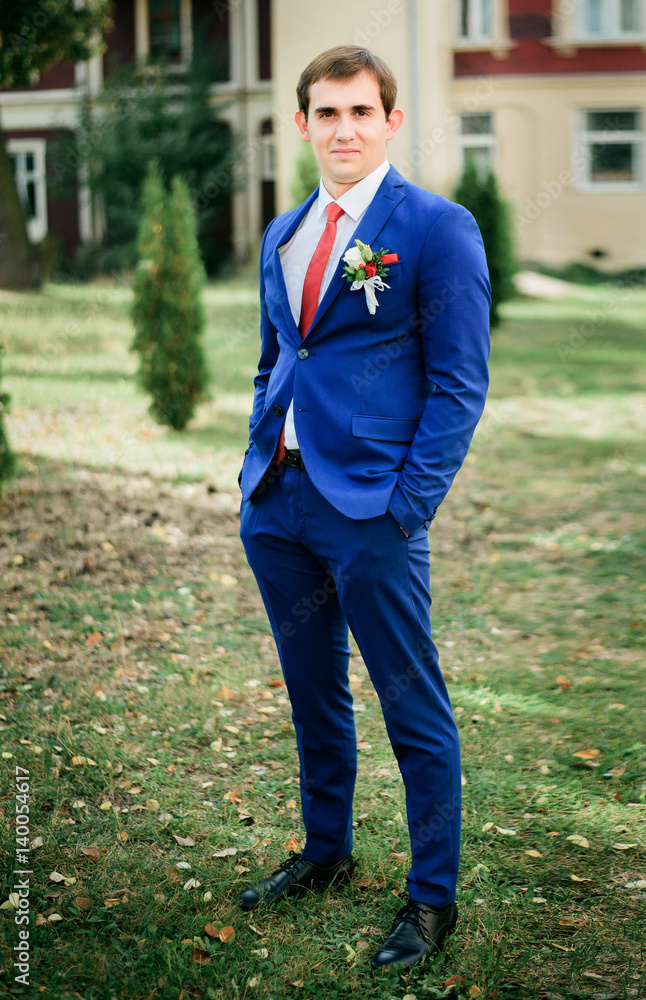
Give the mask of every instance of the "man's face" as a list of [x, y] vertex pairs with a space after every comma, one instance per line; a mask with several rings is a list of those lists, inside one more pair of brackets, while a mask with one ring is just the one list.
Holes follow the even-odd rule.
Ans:
[[337, 81], [322, 79], [311, 85], [309, 95], [310, 100], [308, 117], [299, 111], [294, 118], [305, 140], [310, 141], [326, 187], [335, 199], [383, 163], [386, 155], [386, 145], [400, 127], [403, 117], [402, 110], [394, 109], [387, 121], [381, 99], [378, 81], [371, 72], [364, 70], [351, 79]]

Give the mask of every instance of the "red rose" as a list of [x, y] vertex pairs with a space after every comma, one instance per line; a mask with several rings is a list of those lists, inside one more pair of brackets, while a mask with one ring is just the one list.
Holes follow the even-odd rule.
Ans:
[[366, 276], [370, 278], [376, 275], [377, 271], [377, 265], [372, 261], [365, 264], [365, 268]]

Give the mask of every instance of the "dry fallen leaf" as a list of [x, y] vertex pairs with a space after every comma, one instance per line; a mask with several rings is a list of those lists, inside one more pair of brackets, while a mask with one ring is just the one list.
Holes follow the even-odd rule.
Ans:
[[224, 858], [230, 856], [235, 856], [238, 849], [234, 847], [230, 847], [217, 852], [213, 852], [212, 856], [218, 858]]
[[101, 856], [100, 848], [94, 845], [81, 847], [81, 852], [87, 857], [92, 860], [96, 862], [100, 860]]
[[517, 835], [517, 831], [515, 829], [496, 826], [497, 832], [503, 835]]
[[209, 963], [211, 960], [210, 955], [194, 943], [192, 943], [192, 947], [191, 951], [192, 957], [198, 964], [203, 965]]
[[486, 822], [482, 827], [482, 832], [487, 832], [491, 830], [494, 826], [493, 822]]
[[617, 843], [612, 845], [614, 849], [619, 850], [627, 850], [633, 848], [638, 847], [638, 843]]
[[600, 755], [601, 751], [597, 749], [588, 749], [572, 753], [573, 756], [587, 760], [592, 759]]
[[469, 989], [469, 995], [472, 996], [476, 996], [481, 995], [482, 991], [478, 986], [474, 984]]
[[531, 857], [537, 858], [541, 858], [542, 856], [541, 852], [538, 851], [533, 849], [529, 849], [531, 850], [527, 850], [523, 853]]
[[210, 937], [219, 939], [219, 929], [215, 928], [210, 922], [204, 926], [204, 930], [206, 934]]
[[298, 851], [299, 846], [299, 842], [297, 836], [291, 836], [283, 845], [284, 849], [290, 851]]
[[184, 837], [177, 835], [173, 835], [177, 843], [181, 846], [195, 846], [195, 841], [192, 836]]
[[571, 874], [570, 877], [572, 881], [579, 882], [584, 882], [593, 881], [589, 878], [583, 877], [576, 876], [578, 875]]
[[564, 675], [560, 675], [556, 677], [556, 684], [564, 690], [567, 690], [571, 685], [571, 681]]
[[50, 872], [49, 879], [52, 881], [57, 883], [64, 882], [67, 886], [75, 883], [77, 879], [74, 877], [64, 875], [56, 871]]
[[90, 899], [85, 897], [76, 897], [72, 902], [76, 907], [83, 910], [87, 910], [90, 905]]
[[570, 841], [579, 846], [585, 848], [589, 848], [589, 842], [585, 837], [575, 834], [567, 837], [566, 840]]
[[227, 926], [220, 929], [218, 936], [220, 941], [227, 943], [233, 940], [235, 936], [235, 929], [231, 926]]

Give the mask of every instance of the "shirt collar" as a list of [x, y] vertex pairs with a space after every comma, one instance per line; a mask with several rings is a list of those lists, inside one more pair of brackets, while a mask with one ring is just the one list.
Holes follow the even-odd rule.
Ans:
[[[347, 190], [336, 202], [342, 210], [356, 222], [372, 201], [378, 189], [390, 168], [389, 162], [386, 158], [383, 163], [360, 181]], [[321, 178], [319, 188], [317, 207], [317, 218], [321, 217], [328, 205], [336, 201], [327, 191]]]

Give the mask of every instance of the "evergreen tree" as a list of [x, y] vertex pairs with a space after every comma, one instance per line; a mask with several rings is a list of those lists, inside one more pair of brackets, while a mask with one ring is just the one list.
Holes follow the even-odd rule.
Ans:
[[[15, 458], [10, 446], [6, 433], [4, 425], [4, 415], [8, 410], [8, 405], [10, 401], [10, 396], [0, 390], [0, 491], [1, 493], [3, 482], [13, 476], [15, 469]], [[0, 352], [3, 350], [0, 344]]]
[[498, 326], [501, 320], [499, 309], [500, 305], [514, 296], [515, 292], [514, 278], [517, 268], [515, 257], [511, 212], [507, 203], [500, 194], [494, 174], [490, 171], [483, 176], [472, 159], [468, 158], [454, 196], [456, 201], [468, 209], [473, 215], [481, 231], [489, 269], [492, 297], [490, 319], [492, 328]]
[[188, 185], [196, 212], [201, 255], [209, 273], [216, 272], [229, 251], [217, 229], [225, 223], [234, 186], [235, 142], [228, 124], [215, 120], [210, 91], [214, 68], [196, 41], [192, 61], [186, 73], [164, 64], [114, 68], [107, 78], [102, 93], [80, 108], [77, 135], [61, 140], [51, 158], [59, 195], [69, 195], [81, 168], [92, 193], [102, 204], [106, 228], [100, 247], [84, 247], [80, 253], [80, 264], [85, 258], [99, 270], [120, 270], [135, 267], [143, 181], [150, 162], [155, 159], [166, 183], [179, 173]]
[[135, 333], [131, 349], [140, 354], [138, 384], [153, 397], [148, 412], [159, 423], [181, 431], [193, 416], [197, 403], [209, 397], [206, 390], [208, 378], [200, 339], [205, 323], [201, 294], [205, 275], [197, 244], [195, 218], [186, 182], [177, 176], [172, 179], [170, 193], [166, 189], [157, 164], [153, 161], [144, 184], [139, 244], [140, 259], [135, 278], [132, 317]]
[[320, 178], [320, 170], [312, 150], [310, 143], [304, 143], [296, 160], [296, 175], [290, 189], [294, 207], [299, 205], [318, 187]]

